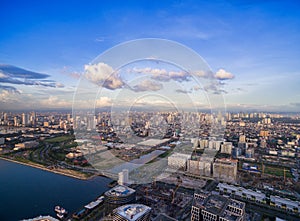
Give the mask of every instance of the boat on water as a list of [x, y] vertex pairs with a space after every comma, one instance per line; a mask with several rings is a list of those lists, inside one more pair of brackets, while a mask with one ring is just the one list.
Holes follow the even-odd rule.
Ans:
[[61, 219], [65, 217], [64, 216], [68, 213], [67, 212], [64, 208], [59, 206], [55, 206], [55, 208], [54, 209], [57, 214], [57, 217]]
[[61, 219], [64, 218], [65, 214], [63, 213], [57, 213], [57, 217]]

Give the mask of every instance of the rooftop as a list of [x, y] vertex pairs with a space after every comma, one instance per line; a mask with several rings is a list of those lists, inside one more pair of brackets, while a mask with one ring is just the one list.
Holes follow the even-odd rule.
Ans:
[[245, 207], [245, 203], [235, 200], [231, 199], [228, 204], [228, 205], [236, 207], [240, 209], [244, 209]]
[[226, 203], [228, 199], [218, 195], [210, 195], [205, 202], [204, 205], [206, 208], [206, 210], [215, 214], [220, 214]]
[[234, 221], [239, 220], [240, 216], [235, 215], [228, 211], [224, 211], [222, 215], [220, 216], [227, 219], [225, 220]]
[[59, 221], [59, 220], [50, 216], [40, 216], [35, 218], [29, 219], [25, 219], [21, 221]]
[[116, 186], [105, 193], [107, 195], [122, 196], [126, 196], [131, 194], [135, 192], [135, 190], [130, 188], [126, 186], [120, 185], [118, 185]]
[[115, 208], [115, 213], [116, 213], [121, 216], [128, 220], [133, 221], [137, 220], [139, 218], [148, 212], [150, 212], [151, 208], [142, 204], [128, 204], [130, 205], [125, 205], [117, 208], [116, 210]]
[[143, 141], [138, 143], [138, 145], [149, 146], [155, 146], [160, 145], [164, 143], [169, 141], [171, 139], [148, 139], [150, 140]]

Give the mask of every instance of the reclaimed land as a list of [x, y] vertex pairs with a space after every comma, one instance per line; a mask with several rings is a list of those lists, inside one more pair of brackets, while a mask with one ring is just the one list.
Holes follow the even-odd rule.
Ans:
[[50, 172], [58, 174], [63, 175], [74, 178], [83, 180], [87, 180], [92, 178], [96, 176], [97, 175], [92, 175], [76, 171], [68, 169], [56, 168], [47, 168], [46, 166], [32, 162], [32, 161], [22, 158], [12, 158], [8, 157], [0, 156], [0, 159], [9, 161], [15, 163], [21, 164], [23, 165], [32, 167]]

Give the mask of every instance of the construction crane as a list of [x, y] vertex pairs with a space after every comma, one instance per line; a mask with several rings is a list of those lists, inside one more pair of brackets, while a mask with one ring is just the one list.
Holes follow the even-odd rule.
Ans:
[[264, 174], [265, 167], [262, 161], [262, 177]]
[[181, 185], [182, 184], [182, 180], [179, 175], [177, 178], [177, 184], [175, 190], [173, 190], [172, 195], [172, 202], [170, 203], [174, 204], [175, 199], [175, 195], [177, 191]]
[[283, 169], [284, 175], [284, 185], [286, 181], [286, 171], [289, 171], [285, 169], [287, 168], [285, 168]]

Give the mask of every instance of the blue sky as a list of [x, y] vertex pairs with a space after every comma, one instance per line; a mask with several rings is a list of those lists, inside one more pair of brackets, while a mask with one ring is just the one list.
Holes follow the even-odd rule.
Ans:
[[[220, 83], [228, 109], [238, 109], [247, 110], [252, 109], [276, 111], [300, 111], [300, 71], [300, 43], [300, 3], [295, 1], [112, 1], [22, 1], [7, 0], [0, 3], [1, 8], [0, 21], [1, 32], [0, 39], [0, 109], [31, 109], [60, 107], [71, 108], [73, 95], [85, 66], [106, 50], [122, 42], [142, 38], [161, 38], [176, 41], [194, 50], [203, 57], [215, 73], [222, 69], [227, 73], [231, 73], [234, 77], [229, 79], [217, 79]], [[35, 77], [30, 72], [21, 77], [16, 71], [17, 67], [36, 73]], [[108, 98], [98, 98], [105, 103]]]

